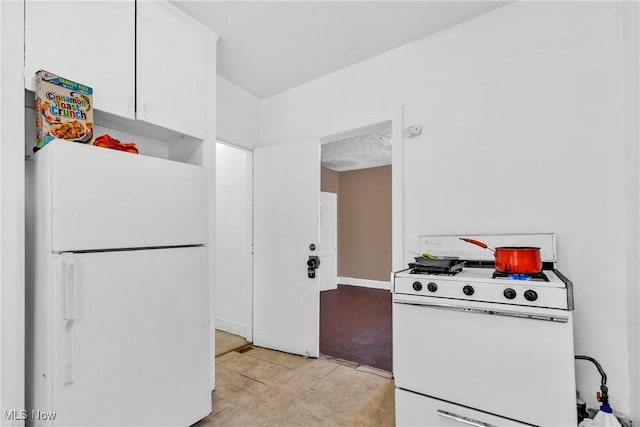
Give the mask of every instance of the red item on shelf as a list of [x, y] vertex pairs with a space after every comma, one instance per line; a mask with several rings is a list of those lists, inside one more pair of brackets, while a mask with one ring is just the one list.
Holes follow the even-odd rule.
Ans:
[[106, 134], [95, 139], [93, 146], [95, 146], [123, 151], [135, 154], [139, 153], [135, 143], [122, 143], [118, 140], [113, 138], [110, 135]]

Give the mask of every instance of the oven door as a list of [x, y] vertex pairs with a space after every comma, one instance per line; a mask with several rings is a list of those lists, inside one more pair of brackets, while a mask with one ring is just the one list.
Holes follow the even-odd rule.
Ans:
[[573, 348], [572, 312], [563, 310], [549, 309], [405, 295], [395, 295], [393, 307], [393, 353], [395, 382], [397, 387], [535, 425], [558, 426], [576, 425], [574, 357]]

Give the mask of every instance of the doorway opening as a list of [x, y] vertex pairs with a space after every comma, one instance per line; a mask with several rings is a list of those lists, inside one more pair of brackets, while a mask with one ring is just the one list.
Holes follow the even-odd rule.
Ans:
[[[319, 239], [321, 170], [321, 137], [293, 142], [267, 145], [253, 149], [253, 345], [317, 358], [320, 354], [320, 297], [318, 272], [316, 268], [321, 243]], [[350, 129], [357, 129], [392, 120], [392, 192], [391, 196], [392, 262], [385, 277], [390, 279], [392, 271], [402, 270], [403, 263], [403, 153], [403, 107], [394, 107], [377, 113], [350, 119], [344, 126], [334, 123], [316, 131], [318, 135], [336, 135]], [[368, 283], [384, 281], [370, 279]]]
[[321, 251], [320, 290], [320, 352], [326, 355], [388, 371], [392, 370], [391, 286], [390, 277], [392, 270], [392, 123], [391, 120], [321, 138], [321, 186], [320, 245]]
[[252, 151], [222, 142], [216, 141], [216, 199], [215, 218], [216, 252], [215, 283], [216, 289], [215, 324], [217, 329], [244, 338], [248, 342], [252, 341], [253, 280], [252, 267], [252, 232], [253, 228], [252, 205]]

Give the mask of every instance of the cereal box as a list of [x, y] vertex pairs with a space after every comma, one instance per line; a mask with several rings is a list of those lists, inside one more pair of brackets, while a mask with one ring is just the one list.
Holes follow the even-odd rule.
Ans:
[[76, 142], [90, 143], [93, 136], [92, 88], [69, 80], [40, 69], [36, 74], [36, 99], [35, 103], [37, 135], [36, 146], [41, 148], [53, 139], [58, 138]]

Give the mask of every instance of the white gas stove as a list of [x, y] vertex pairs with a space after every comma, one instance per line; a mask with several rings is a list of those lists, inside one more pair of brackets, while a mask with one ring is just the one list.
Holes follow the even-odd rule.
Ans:
[[[523, 425], [558, 426], [576, 425], [573, 337], [573, 292], [571, 282], [556, 269], [555, 235], [551, 234], [512, 235], [419, 236], [419, 252], [439, 256], [456, 256], [467, 263], [447, 274], [419, 271], [412, 268], [398, 272], [394, 276], [393, 299], [394, 372], [396, 384], [396, 420], [398, 425], [456, 425], [460, 423], [481, 426]], [[491, 246], [533, 246], [541, 248], [543, 271], [539, 275], [506, 277], [494, 270], [493, 253], [461, 241], [458, 237], [468, 237], [486, 242]]]

